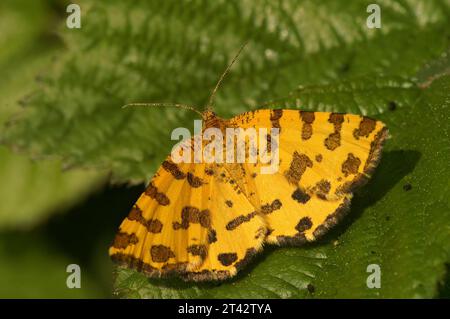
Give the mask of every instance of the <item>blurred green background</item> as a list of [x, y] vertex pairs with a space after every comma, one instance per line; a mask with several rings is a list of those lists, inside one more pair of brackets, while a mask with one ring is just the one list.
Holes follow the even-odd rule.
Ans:
[[[426, 0], [378, 1], [382, 11], [382, 29], [368, 29], [365, 24], [369, 1], [117, 1], [80, 1], [82, 29], [69, 29], [65, 26], [67, 1], [49, 0], [1, 0], [0, 5], [0, 139], [5, 144], [0, 146], [0, 298], [108, 298], [114, 296], [140, 298], [252, 297], [257, 298], [376, 297], [449, 297], [450, 229], [449, 189], [450, 19], [450, 1]], [[215, 109], [220, 116], [229, 117], [273, 101], [268, 106], [359, 113], [386, 121], [392, 136], [373, 181], [355, 197], [349, 217], [321, 241], [303, 248], [267, 249], [253, 264], [231, 281], [223, 283], [188, 284], [175, 280], [150, 280], [132, 271], [116, 270], [107, 256], [107, 249], [120, 223], [158, 165], [170, 150], [169, 135], [172, 128], [191, 125], [194, 115], [177, 110], [121, 110], [120, 106], [128, 102], [142, 101], [155, 102], [163, 101], [204, 105], [215, 82], [236, 51], [247, 40], [249, 44], [218, 93]], [[382, 264], [382, 290], [369, 290], [365, 285], [368, 263]], [[68, 264], [81, 265], [82, 289], [67, 289]]]
[[[32, 161], [28, 156], [15, 153], [4, 146], [0, 146], [0, 237], [0, 298], [111, 298], [111, 282], [112, 266], [107, 254], [107, 249], [121, 219], [139, 192], [139, 187], [106, 187], [106, 179], [103, 174], [85, 170], [75, 170], [65, 171], [61, 160]], [[23, 106], [23, 102], [39, 87], [40, 77], [65, 49], [59, 31], [65, 22], [67, 1], [24, 1], [9, 0], [0, 2], [0, 123], [4, 123]], [[81, 268], [81, 289], [68, 289], [66, 285], [66, 267], [70, 264], [78, 264]]]

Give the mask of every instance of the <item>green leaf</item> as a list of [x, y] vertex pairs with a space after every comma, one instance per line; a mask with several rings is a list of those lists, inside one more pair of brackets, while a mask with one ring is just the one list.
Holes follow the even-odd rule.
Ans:
[[[62, 172], [63, 166], [60, 160], [53, 160], [35, 163], [23, 155], [14, 154], [4, 146], [0, 146], [0, 206], [0, 229], [9, 228], [27, 228], [41, 221], [57, 210], [67, 207], [83, 198], [90, 192], [99, 187], [104, 179], [101, 173], [79, 169], [64, 173]], [[3, 31], [0, 35], [0, 67], [2, 74], [0, 81], [0, 124], [6, 123], [7, 118], [19, 111], [19, 105], [24, 103], [39, 86], [35, 79], [50, 62], [51, 56], [59, 50], [59, 40], [49, 35], [48, 22], [54, 18], [50, 9], [42, 2], [36, 1], [30, 5], [29, 1], [3, 1], [0, 5], [0, 27]], [[5, 129], [1, 128], [0, 137], [4, 134]]]
[[[69, 167], [85, 166], [111, 170], [115, 181], [138, 182], [146, 181], [170, 150], [169, 136], [172, 129], [180, 126], [191, 127], [193, 115], [177, 109], [120, 109], [124, 103], [139, 101], [157, 102], [164, 101], [204, 105], [215, 82], [235, 52], [248, 39], [250, 43], [219, 91], [214, 108], [220, 116], [227, 117], [255, 108], [267, 101], [276, 101], [268, 104], [295, 108], [363, 113], [385, 121], [392, 135], [386, 146], [383, 159], [372, 180], [355, 198], [348, 218], [319, 242], [299, 248], [269, 248], [235, 278], [225, 282], [195, 284], [173, 279], [150, 280], [135, 271], [117, 268], [114, 291], [119, 297], [140, 298], [193, 298], [240, 297], [263, 298], [354, 297], [433, 297], [439, 295], [439, 285], [445, 278], [445, 263], [449, 262], [449, 209], [448, 128], [449, 80], [446, 72], [424, 71], [426, 62], [438, 60], [449, 46], [449, 1], [385, 1], [382, 5], [382, 29], [370, 29], [365, 26], [367, 1], [298, 2], [210, 1], [145, 1], [125, 2], [114, 0], [89, 6], [82, 2], [83, 26], [80, 30], [63, 30], [63, 36], [69, 48], [46, 78], [44, 88], [29, 100], [27, 109], [6, 132], [5, 141], [35, 156], [59, 156]], [[381, 266], [382, 284], [381, 289], [369, 289], [366, 285], [368, 264], [377, 264]]]
[[[326, 85], [315, 85], [301, 86], [291, 93], [289, 97], [269, 102], [267, 106], [279, 108], [295, 108], [306, 109], [316, 111], [338, 111], [366, 115], [372, 115], [381, 114], [393, 108], [401, 107], [407, 107], [416, 100], [420, 92], [413, 82], [396, 77], [378, 77], [373, 76], [369, 77], [361, 77], [330, 83]], [[336, 106], [338, 100], [340, 106]]]

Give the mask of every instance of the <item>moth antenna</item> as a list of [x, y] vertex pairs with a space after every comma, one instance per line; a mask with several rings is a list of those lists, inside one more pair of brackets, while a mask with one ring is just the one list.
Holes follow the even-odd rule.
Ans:
[[241, 53], [248, 43], [248, 41], [246, 41], [241, 47], [225, 70], [222, 74], [212, 92], [209, 98], [208, 103], [206, 107], [206, 111], [212, 111], [212, 108], [214, 100], [215, 95], [222, 82], [226, 76], [229, 72], [231, 68], [238, 58]]
[[126, 108], [132, 106], [152, 107], [172, 107], [189, 110], [194, 112], [198, 114], [203, 117], [203, 113], [197, 110], [195, 107], [183, 104], [173, 103], [130, 103], [123, 105], [122, 108]]

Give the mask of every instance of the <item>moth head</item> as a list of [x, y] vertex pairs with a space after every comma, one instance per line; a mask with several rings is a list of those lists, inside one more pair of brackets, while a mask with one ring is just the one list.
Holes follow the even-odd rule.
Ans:
[[208, 109], [202, 113], [202, 117], [205, 124], [205, 128], [212, 127], [217, 127], [219, 126], [218, 123], [220, 120], [212, 110]]

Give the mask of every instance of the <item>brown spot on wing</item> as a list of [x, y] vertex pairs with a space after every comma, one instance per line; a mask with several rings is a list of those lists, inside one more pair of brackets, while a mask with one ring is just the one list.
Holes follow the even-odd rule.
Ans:
[[166, 206], [170, 204], [170, 201], [168, 197], [163, 193], [158, 191], [157, 187], [151, 182], [148, 186], [144, 193], [148, 196], [157, 201], [159, 205]]
[[249, 221], [256, 216], [256, 212], [253, 212], [246, 215], [241, 215], [237, 217], [232, 220], [226, 225], [226, 229], [228, 230], [232, 230], [236, 228], [240, 225], [244, 223]]
[[303, 140], [307, 140], [311, 137], [313, 133], [313, 129], [311, 124], [307, 124], [305, 123], [302, 128], [302, 138]]
[[203, 259], [205, 259], [207, 255], [207, 247], [204, 245], [192, 245], [187, 248], [187, 251], [194, 256], [199, 256]]
[[156, 233], [160, 233], [161, 231], [163, 226], [161, 222], [157, 219], [146, 220], [142, 215], [142, 211], [136, 204], [132, 209], [127, 217], [129, 220], [138, 222], [145, 227], [146, 227], [149, 232]]
[[174, 253], [171, 251], [169, 247], [162, 245], [155, 245], [151, 247], [150, 251], [151, 257], [154, 262], [158, 262], [161, 263], [166, 262], [171, 258], [175, 257]]
[[227, 206], [231, 208], [232, 206], [233, 208], [233, 202], [230, 200], [226, 200], [225, 202]]
[[312, 124], [314, 122], [315, 118], [314, 112], [300, 111], [300, 116], [303, 122], [302, 131], [302, 138], [303, 140], [307, 140], [311, 137], [313, 133], [313, 129]]
[[323, 156], [321, 154], [317, 154], [315, 157], [315, 159], [317, 162], [321, 162], [323, 160]]
[[213, 243], [217, 241], [217, 235], [215, 230], [214, 229], [210, 229], [208, 232], [208, 243]]
[[331, 187], [331, 183], [327, 180], [323, 179], [316, 183], [316, 184], [314, 187], [314, 191], [317, 195], [318, 197], [322, 199], [326, 199], [326, 195], [330, 192]]
[[329, 118], [328, 121], [328, 122], [333, 124], [334, 126], [335, 131], [340, 131], [342, 126], [342, 124], [344, 121], [344, 115], [339, 113], [331, 113]]
[[271, 111], [270, 115], [270, 119], [273, 128], [281, 128], [280, 126], [279, 119], [282, 117], [283, 111], [282, 109], [275, 109]]
[[129, 220], [141, 222], [141, 224], [143, 220], [145, 223], [145, 220], [142, 215], [142, 210], [136, 205], [134, 205], [131, 210], [128, 216], [127, 217]]
[[297, 185], [301, 178], [301, 177], [308, 167], [312, 167], [314, 163], [310, 160], [308, 156], [304, 154], [299, 154], [296, 150], [293, 155], [293, 158], [290, 165], [289, 170], [284, 173], [285, 177], [288, 181], [288, 182], [292, 184]]
[[351, 153], [349, 153], [347, 158], [342, 164], [342, 165], [341, 169], [345, 176], [347, 176], [350, 174], [356, 174], [358, 173], [358, 169], [361, 163], [361, 160], [357, 157], [356, 157]]
[[298, 202], [304, 204], [310, 200], [310, 195], [307, 194], [299, 188], [298, 188], [292, 193], [291, 197]]
[[266, 204], [261, 206], [261, 212], [266, 215], [271, 213], [276, 210], [280, 209], [282, 205], [281, 201], [279, 199], [275, 199], [271, 204]]
[[160, 233], [162, 229], [163, 225], [160, 220], [156, 219], [152, 219], [147, 222], [147, 228], [149, 232], [154, 233]]
[[208, 209], [200, 211], [198, 208], [191, 206], [187, 206], [182, 209], [181, 214], [181, 223], [177, 222], [173, 223], [173, 230], [184, 229], [188, 229], [190, 223], [199, 223], [202, 227], [210, 229], [211, 224], [210, 216], [210, 212]]
[[229, 266], [233, 264], [237, 259], [237, 254], [235, 253], [223, 253], [218, 255], [218, 259], [222, 265], [227, 266]]
[[270, 153], [271, 151], [272, 142], [272, 138], [270, 134], [267, 134], [266, 137], [266, 141], [267, 145], [266, 143], [267, 152]]
[[177, 164], [174, 163], [167, 160], [166, 160], [162, 163], [162, 167], [173, 176], [175, 177], [173, 178], [180, 180], [180, 179], [184, 179], [186, 176], [186, 174], [182, 172], [179, 168]]
[[328, 150], [333, 150], [340, 146], [340, 141], [341, 139], [340, 132], [334, 132], [336, 133], [332, 133], [325, 139], [324, 144]]
[[296, 226], [295, 229], [300, 233], [301, 233], [311, 228], [313, 224], [310, 218], [308, 217], [302, 217], [299, 222]]
[[331, 113], [328, 122], [333, 124], [334, 128], [334, 132], [332, 133], [325, 139], [324, 144], [328, 150], [333, 150], [335, 149], [341, 145], [341, 136], [340, 132], [342, 127], [342, 123], [344, 122], [344, 118], [343, 114], [335, 113]]
[[359, 124], [359, 128], [355, 129], [353, 133], [353, 135], [357, 140], [361, 137], [368, 137], [373, 130], [375, 129], [376, 125], [376, 121], [372, 119], [367, 117], [363, 117], [363, 118]]
[[114, 240], [113, 247], [119, 249], [123, 249], [132, 244], [135, 244], [139, 242], [139, 241], [138, 237], [134, 234], [128, 234], [124, 232], [121, 232], [117, 233]]
[[200, 225], [205, 228], [210, 228], [211, 224], [210, 215], [210, 211], [208, 210], [204, 210], [200, 212], [199, 221]]
[[203, 185], [204, 184], [201, 178], [200, 178], [189, 172], [187, 175], [187, 179], [190, 186], [194, 188], [197, 188]]
[[312, 124], [314, 122], [315, 118], [315, 114], [314, 112], [306, 111], [300, 111], [300, 115], [302, 119], [302, 121], [308, 124]]

